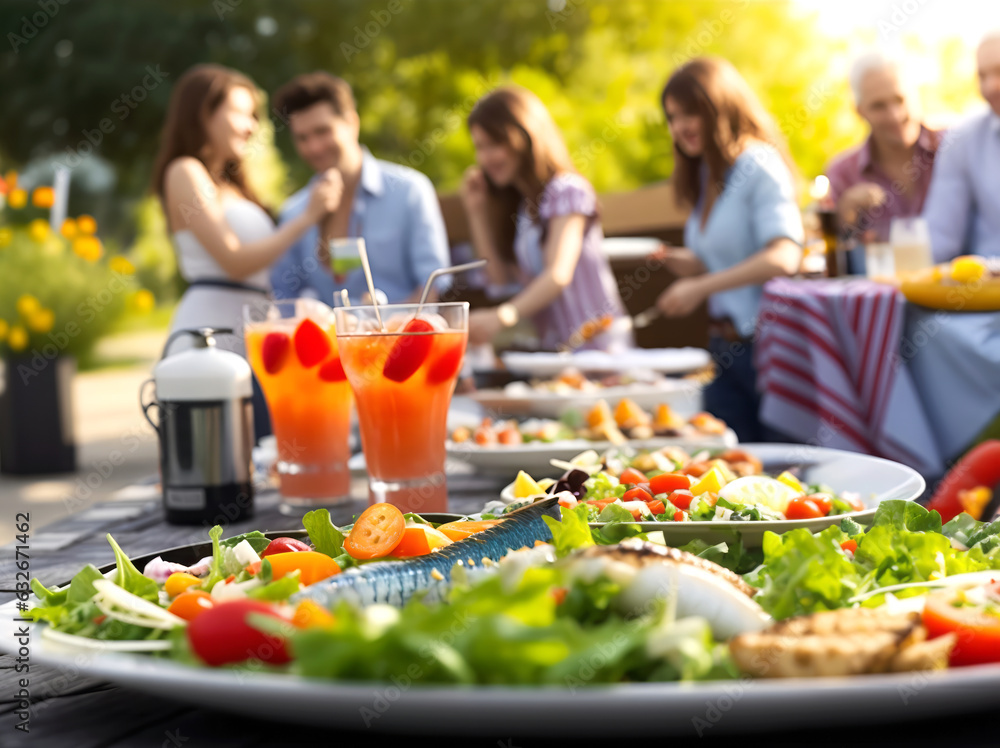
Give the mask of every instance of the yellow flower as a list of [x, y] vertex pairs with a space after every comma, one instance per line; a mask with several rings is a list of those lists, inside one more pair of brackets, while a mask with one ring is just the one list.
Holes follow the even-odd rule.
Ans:
[[0, 342], [2, 342], [7, 336], [9, 328], [9, 324], [6, 320], [0, 319]]
[[78, 231], [77, 222], [70, 218], [68, 218], [63, 221], [60, 231], [61, 235], [67, 239], [72, 239], [77, 235]]
[[132, 263], [125, 257], [118, 255], [110, 259], [109, 266], [112, 271], [119, 274], [128, 275], [134, 274], [135, 269]]
[[32, 198], [32, 205], [39, 208], [51, 208], [54, 203], [54, 191], [52, 187], [46, 186], [40, 186], [33, 191]]
[[145, 289], [141, 289], [134, 294], [132, 298], [132, 303], [133, 307], [137, 312], [145, 314], [151, 312], [155, 305], [155, 298], [149, 290]]
[[19, 325], [14, 325], [10, 330], [8, 334], [7, 341], [10, 348], [14, 351], [20, 351], [25, 349], [28, 344], [28, 335], [26, 330]]
[[90, 262], [97, 262], [101, 257], [103, 253], [102, 245], [99, 239], [93, 236], [81, 236], [73, 241], [72, 250], [80, 257]]
[[16, 303], [16, 308], [18, 312], [22, 317], [27, 318], [34, 314], [42, 308], [37, 298], [29, 294], [23, 294], [18, 299]]
[[35, 332], [40, 333], [47, 333], [53, 328], [55, 320], [55, 316], [53, 311], [49, 309], [40, 309], [28, 317], [27, 322], [28, 327]]
[[36, 219], [30, 222], [28, 229], [29, 235], [34, 241], [40, 243], [45, 242], [49, 235], [50, 230], [49, 223], [43, 219]]
[[0, 228], [0, 248], [8, 246], [11, 242], [13, 237], [13, 233], [11, 229], [6, 227], [2, 227], [4, 228]]
[[22, 189], [12, 189], [8, 195], [8, 205], [13, 209], [22, 209], [27, 203], [27, 192]]
[[17, 172], [13, 170], [10, 170], [3, 176], [9, 190], [14, 190], [17, 186], [17, 181], [18, 177]]
[[80, 233], [86, 235], [94, 235], [97, 230], [96, 220], [92, 216], [84, 214], [77, 217], [77, 228]]

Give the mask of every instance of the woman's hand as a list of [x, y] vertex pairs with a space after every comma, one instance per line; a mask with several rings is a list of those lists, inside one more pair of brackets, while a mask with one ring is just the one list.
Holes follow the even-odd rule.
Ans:
[[[837, 208], [840, 219], [846, 224], [853, 225], [863, 222], [871, 212], [885, 203], [887, 198], [885, 190], [875, 183], [861, 182], [850, 187], [841, 195]], [[866, 222], [870, 224], [870, 219]]]
[[460, 192], [462, 202], [468, 214], [480, 214], [485, 210], [487, 202], [488, 186], [485, 176], [480, 168], [473, 166], [466, 170]]
[[504, 327], [495, 308], [473, 310], [469, 316], [468, 345], [475, 345], [492, 342], [496, 336]]
[[325, 171], [319, 178], [313, 187], [306, 212], [311, 223], [318, 223], [327, 215], [337, 210], [340, 205], [344, 189], [343, 179], [339, 171], [331, 168]]
[[681, 278], [689, 277], [705, 273], [706, 269], [703, 263], [691, 249], [684, 247], [675, 247], [662, 244], [650, 257], [661, 263], [672, 273]]
[[706, 300], [709, 295], [702, 278], [682, 278], [673, 282], [658, 298], [656, 304], [666, 317], [680, 317], [687, 316]]

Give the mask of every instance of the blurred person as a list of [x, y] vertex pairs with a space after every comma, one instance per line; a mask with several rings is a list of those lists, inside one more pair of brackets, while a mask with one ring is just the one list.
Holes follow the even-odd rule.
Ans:
[[824, 172], [830, 180], [829, 197], [836, 206], [842, 222], [864, 241], [888, 242], [892, 218], [920, 216], [930, 183], [933, 164], [940, 140], [940, 134], [921, 123], [918, 105], [918, 96], [900, 61], [877, 51], [860, 56], [854, 63], [850, 73], [850, 82], [858, 114], [868, 124], [870, 133], [864, 143], [834, 159]]
[[[176, 250], [179, 270], [189, 285], [175, 311], [170, 330], [205, 327], [228, 328], [240, 333], [243, 326], [243, 306], [263, 299], [269, 292], [268, 269], [294, 241], [336, 207], [336, 182], [327, 174], [299, 218], [276, 229], [271, 217], [250, 186], [243, 162], [258, 127], [259, 100], [256, 85], [240, 72], [216, 65], [197, 65], [181, 75], [172, 92], [152, 180], [153, 191], [160, 198]], [[242, 336], [218, 338], [219, 346], [243, 353]], [[172, 352], [189, 346], [189, 341], [180, 338], [171, 345]]]
[[[531, 318], [544, 348], [553, 349], [570, 343], [588, 348], [623, 349], [632, 345], [629, 321], [608, 261], [601, 252], [602, 233], [596, 194], [590, 183], [575, 170], [561, 133], [542, 101], [534, 93], [516, 86], [502, 86], [481, 98], [468, 116], [468, 124], [478, 163], [467, 171], [460, 194], [468, 216], [473, 246], [481, 258], [486, 258], [489, 283], [503, 286], [516, 281], [522, 288], [511, 300], [493, 308], [473, 310], [469, 323], [469, 345], [491, 342], [502, 329], [512, 327], [522, 318]], [[610, 327], [591, 337], [581, 331], [603, 319]]]
[[[298, 76], [275, 92], [273, 106], [286, 119], [297, 153], [316, 174], [310, 182], [287, 200], [281, 210], [280, 225], [297, 222], [309, 208], [315, 188], [331, 173], [335, 187], [334, 209], [321, 224], [306, 231], [272, 270], [271, 279], [276, 297], [288, 298], [309, 295], [331, 305], [344, 287], [355, 302], [368, 302], [367, 283], [360, 267], [335, 277], [328, 249], [331, 238], [364, 237], [375, 285], [392, 304], [418, 300], [430, 273], [450, 264], [447, 236], [435, 188], [427, 177], [414, 169], [375, 158], [359, 141], [360, 121], [350, 84], [328, 73], [320, 71]], [[451, 282], [447, 275], [436, 282], [435, 292], [445, 291]]]
[[1000, 256], [1000, 29], [985, 35], [977, 49], [976, 58], [980, 92], [990, 107], [964, 121], [946, 135], [937, 159], [924, 212], [930, 233], [932, 251], [936, 262], [944, 262], [963, 254]]
[[691, 210], [685, 229], [685, 247], [663, 247], [659, 258], [678, 277], [659, 297], [656, 303], [666, 317], [684, 318], [707, 300], [710, 319], [710, 351], [719, 365], [717, 375], [704, 392], [705, 409], [728, 422], [742, 442], [770, 439], [758, 419], [759, 402], [753, 358], [753, 338], [762, 294], [762, 284], [771, 278], [795, 274], [800, 264], [803, 229], [794, 183], [794, 167], [776, 125], [739, 73], [729, 62], [719, 58], [695, 58], [673, 72], [660, 96], [674, 148], [675, 168], [672, 178], [678, 204]]

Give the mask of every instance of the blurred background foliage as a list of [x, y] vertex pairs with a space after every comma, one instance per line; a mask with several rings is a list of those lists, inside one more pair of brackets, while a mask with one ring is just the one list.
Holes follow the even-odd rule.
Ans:
[[[179, 292], [172, 251], [157, 203], [148, 197], [149, 175], [171, 86], [184, 70], [197, 62], [216, 62], [244, 70], [268, 94], [297, 73], [323, 68], [347, 79], [354, 86], [362, 121], [362, 140], [380, 157], [407, 164], [426, 173], [442, 191], [454, 190], [474, 156], [464, 120], [476, 99], [500, 82], [512, 81], [532, 89], [547, 103], [564, 133], [579, 169], [602, 191], [625, 190], [670, 177], [672, 156], [658, 95], [670, 72], [693, 55], [723, 54], [742, 72], [781, 125], [804, 180], [818, 175], [831, 156], [856, 143], [866, 134], [854, 111], [845, 74], [852, 56], [877, 38], [826, 36], [816, 13], [790, 0], [291, 0], [181, 0], [129, 3], [106, 0], [60, 5], [39, 17], [40, 4], [0, 1], [0, 27], [7, 35], [0, 62], [0, 168], [20, 168], [24, 183], [50, 184], [53, 162], [74, 166], [70, 212], [94, 213], [108, 242], [127, 248], [141, 283], [165, 301]], [[906, 43], [924, 64], [922, 93], [930, 118], [946, 118], [977, 101], [971, 52], [963, 42], [928, 43], [912, 38]], [[271, 111], [252, 159], [259, 190], [273, 206], [308, 178], [276, 113]], [[101, 120], [110, 120], [111, 132], [100, 132]]]

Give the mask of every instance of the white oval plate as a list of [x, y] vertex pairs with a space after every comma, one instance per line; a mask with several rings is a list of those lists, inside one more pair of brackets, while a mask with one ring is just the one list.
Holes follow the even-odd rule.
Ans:
[[696, 381], [681, 379], [667, 379], [654, 383], [636, 383], [593, 390], [558, 393], [533, 389], [513, 394], [504, 389], [488, 389], [480, 390], [467, 396], [489, 411], [493, 411], [498, 419], [516, 416], [528, 416], [544, 418], [558, 418], [569, 409], [590, 410], [599, 400], [606, 400], [613, 408], [621, 399], [628, 398], [644, 409], [650, 410], [663, 403], [667, 404], [680, 416], [689, 417], [702, 409], [702, 384]]
[[517, 352], [511, 351], [501, 354], [501, 359], [508, 370], [515, 373], [537, 377], [549, 377], [557, 375], [567, 367], [574, 367], [582, 371], [617, 372], [639, 369], [651, 370], [667, 374], [684, 374], [704, 368], [712, 361], [709, 352], [701, 348], [687, 347], [682, 348], [647, 349], [637, 348], [615, 353], [593, 350], [578, 351], [570, 353], [538, 352]]
[[705, 449], [715, 450], [735, 446], [738, 442], [735, 433], [729, 429], [725, 435], [717, 437], [659, 437], [629, 440], [623, 445], [616, 445], [609, 441], [591, 441], [584, 439], [563, 440], [554, 442], [532, 442], [515, 445], [499, 445], [491, 447], [482, 447], [471, 442], [456, 443], [451, 441], [446, 442], [446, 453], [449, 460], [461, 461], [470, 465], [478, 472], [491, 475], [516, 475], [518, 470], [524, 470], [536, 478], [561, 476], [564, 471], [551, 465], [551, 459], [567, 461], [589, 449], [602, 453], [613, 448], [625, 448], [654, 450], [667, 446], [675, 446], [692, 453]]
[[[870, 520], [881, 501], [893, 499], [913, 501], [924, 492], [925, 480], [910, 467], [881, 458], [846, 451], [792, 444], [741, 444], [739, 448], [757, 456], [763, 463], [765, 473], [775, 475], [792, 466], [803, 467], [799, 477], [806, 484], [821, 483], [829, 486], [837, 493], [854, 492], [859, 494], [867, 509], [858, 512], [814, 519], [752, 522], [730, 521], [638, 522], [644, 531], [662, 531], [667, 545], [680, 546], [699, 538], [711, 544], [733, 540], [738, 533], [746, 548], [760, 548], [765, 531], [781, 533], [800, 527], [816, 532], [850, 517], [863, 524]], [[501, 498], [509, 502], [514, 500], [512, 482], [501, 491]], [[597, 528], [604, 523], [590, 523]]]

